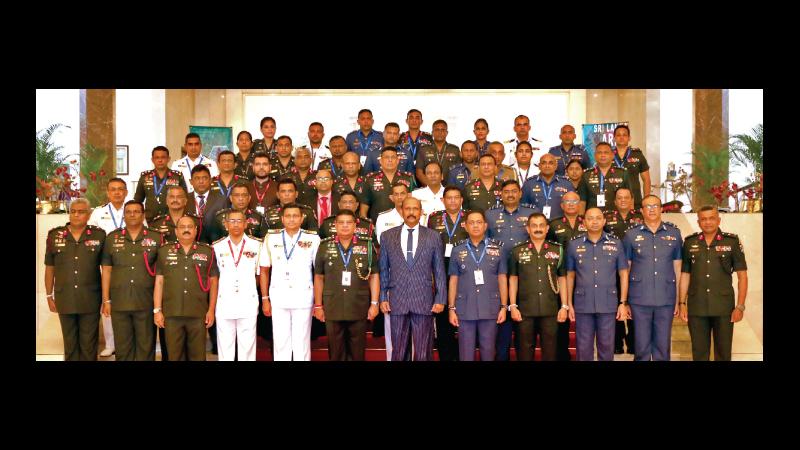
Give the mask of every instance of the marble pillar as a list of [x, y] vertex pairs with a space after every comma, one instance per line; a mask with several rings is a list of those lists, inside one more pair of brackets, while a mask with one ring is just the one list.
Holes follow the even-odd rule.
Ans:
[[[694, 125], [693, 134], [692, 183], [693, 187], [692, 206], [695, 211], [704, 204], [715, 204], [716, 200], [710, 190], [714, 186], [718, 185], [723, 181], [728, 179], [729, 172], [728, 139], [728, 107], [728, 89], [693, 89], [693, 113]], [[728, 202], [723, 200], [723, 206], [727, 206]]]
[[[116, 152], [115, 119], [116, 114], [115, 89], [80, 89], [80, 145], [82, 149], [89, 144], [105, 153], [105, 159], [97, 171], [104, 170], [107, 175], [106, 180], [114, 177], [116, 173]], [[81, 188], [87, 188], [85, 195], [90, 201], [93, 207], [106, 202], [105, 186], [99, 186], [94, 184], [92, 179], [81, 176]], [[96, 155], [92, 157], [92, 161], [86, 160], [86, 155], [81, 151], [81, 168], [94, 167], [94, 159], [101, 156]]]

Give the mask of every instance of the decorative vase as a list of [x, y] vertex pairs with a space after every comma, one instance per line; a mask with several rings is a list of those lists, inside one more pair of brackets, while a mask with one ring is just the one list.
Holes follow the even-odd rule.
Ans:
[[50, 214], [54, 213], [57, 209], [57, 202], [49, 200], [44, 200], [39, 202], [39, 206], [37, 208], [37, 213], [44, 214]]

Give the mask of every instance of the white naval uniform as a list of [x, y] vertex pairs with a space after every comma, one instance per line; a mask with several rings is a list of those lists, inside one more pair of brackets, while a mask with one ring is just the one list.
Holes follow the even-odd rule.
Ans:
[[193, 161], [187, 156], [179, 159], [173, 162], [171, 169], [181, 172], [183, 175], [186, 183], [187, 189], [190, 194], [194, 191], [194, 189], [190, 182], [191, 178], [191, 170], [198, 164], [202, 164], [209, 168], [211, 178], [219, 175], [219, 171], [216, 162], [209, 158], [201, 154], [197, 159]]
[[[415, 190], [411, 193], [413, 197], [419, 199], [422, 204], [422, 209], [426, 216], [430, 216], [433, 212], [446, 209], [443, 202], [444, 188], [441, 184], [439, 190], [435, 195], [429, 187], [420, 188]], [[420, 221], [425, 225], [428, 223]]]
[[[108, 234], [116, 229], [124, 226], [124, 201], [122, 208], [116, 210], [110, 202], [94, 209], [88, 221], [88, 225], [93, 225], [102, 228]], [[103, 332], [105, 343], [105, 348], [114, 351], [115, 347], [113, 333], [112, 320], [110, 316], [108, 317], [101, 315]]]
[[[542, 155], [549, 152], [549, 147], [545, 146], [544, 142], [529, 136], [527, 140], [532, 146], [532, 155], [530, 172], [528, 175], [529, 178], [539, 173], [538, 164]], [[520, 142], [515, 136], [514, 138], [503, 142], [505, 149], [505, 156], [503, 164], [510, 166], [514, 166], [516, 163], [515, 153], [517, 144]]]
[[515, 162], [511, 167], [517, 175], [517, 179], [519, 183], [521, 188], [528, 179], [532, 178], [537, 175], [540, 171], [538, 167], [531, 162], [528, 170], [521, 169]]
[[[319, 236], [314, 232], [309, 232], [301, 229], [298, 234], [292, 237], [280, 230], [271, 230], [263, 242], [260, 261], [260, 267], [271, 267], [269, 294], [272, 312], [274, 361], [310, 361], [310, 339], [313, 299], [313, 277], [312, 270], [320, 240]], [[287, 262], [286, 254], [290, 254], [290, 258]], [[284, 249], [284, 233], [286, 245]]]
[[[262, 244], [261, 240], [245, 234], [239, 244], [235, 245], [228, 236], [218, 240], [212, 245], [219, 270], [219, 286], [215, 312], [217, 328], [218, 357], [219, 361], [233, 361], [236, 353], [235, 346], [238, 346], [238, 361], [256, 361], [256, 324], [259, 311], [259, 303], [255, 276], [260, 274], [259, 257]], [[238, 259], [238, 265], [234, 262]]]
[[[376, 220], [376, 234], [379, 244], [382, 233], [390, 229], [404, 224], [403, 218], [396, 208], [380, 213]], [[391, 361], [392, 349], [390, 321], [390, 315], [385, 313], [384, 314], [385, 345], [387, 357], [387, 361]], [[421, 226], [427, 226], [427, 214], [423, 213], [418, 224]], [[405, 244], [401, 239], [401, 243], [404, 247]], [[415, 235], [412, 239], [416, 239]]]
[[311, 170], [317, 170], [321, 162], [332, 158], [332, 154], [331, 154], [328, 146], [321, 145], [318, 149], [312, 149], [311, 143], [307, 142], [302, 145], [307, 148], [311, 152], [312, 156], [312, 161]]

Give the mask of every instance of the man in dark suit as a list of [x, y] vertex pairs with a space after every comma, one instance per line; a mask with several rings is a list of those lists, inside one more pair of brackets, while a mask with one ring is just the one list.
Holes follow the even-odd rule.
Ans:
[[201, 220], [201, 226], [198, 230], [198, 241], [211, 244], [211, 231], [214, 225], [213, 221], [216, 213], [225, 208], [227, 204], [227, 198], [221, 194], [219, 190], [211, 191], [211, 178], [209, 169], [205, 166], [199, 164], [192, 169], [190, 182], [195, 191], [188, 195], [186, 211], [196, 214]]
[[392, 354], [392, 361], [410, 360], [410, 352], [408, 352], [409, 332], [413, 341], [414, 361], [432, 361], [433, 333], [433, 313], [442, 313], [446, 299], [446, 279], [444, 263], [444, 248], [437, 232], [420, 225], [419, 221], [422, 214], [421, 201], [409, 196], [402, 204], [404, 224], [390, 229], [382, 234], [380, 240], [381, 247], [380, 258], [381, 310], [385, 313], [389, 313], [391, 318], [391, 337], [394, 347]]

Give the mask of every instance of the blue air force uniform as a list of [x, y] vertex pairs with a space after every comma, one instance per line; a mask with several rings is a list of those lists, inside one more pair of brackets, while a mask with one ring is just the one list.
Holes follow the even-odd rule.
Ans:
[[561, 205], [561, 200], [564, 195], [571, 191], [575, 191], [574, 187], [568, 179], [555, 175], [549, 184], [540, 175], [536, 175], [524, 182], [522, 186], [522, 202], [528, 204], [539, 212], [543, 212], [548, 220], [563, 216], [563, 211]]

